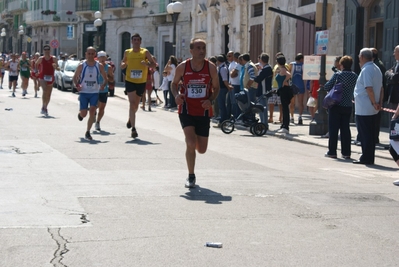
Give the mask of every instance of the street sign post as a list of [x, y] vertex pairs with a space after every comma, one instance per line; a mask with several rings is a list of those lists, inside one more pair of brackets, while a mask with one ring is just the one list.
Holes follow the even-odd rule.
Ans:
[[67, 28], [67, 39], [70, 40], [74, 39], [74, 26], [72, 25], [68, 25]]
[[324, 30], [326, 31], [318, 31], [316, 32], [315, 43], [315, 54], [318, 55], [325, 55], [327, 54], [328, 38], [329, 34], [328, 30]]
[[[321, 56], [304, 56], [303, 75], [303, 80], [319, 80], [321, 68]], [[326, 78], [327, 80], [331, 79], [331, 78], [333, 74], [332, 68], [334, 65], [335, 60], [336, 56], [326, 56]]]
[[58, 40], [54, 39], [50, 41], [50, 47], [54, 49], [55, 49], [59, 47], [59, 43]]

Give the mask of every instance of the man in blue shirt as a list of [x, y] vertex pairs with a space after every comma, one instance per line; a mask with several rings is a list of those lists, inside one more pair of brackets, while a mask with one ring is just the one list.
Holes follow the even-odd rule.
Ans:
[[373, 54], [370, 48], [363, 48], [359, 54], [359, 60], [361, 71], [356, 83], [354, 91], [355, 106], [355, 110], [357, 129], [359, 133], [362, 150], [362, 154], [359, 160], [352, 161], [355, 164], [374, 164], [375, 152], [375, 136], [376, 134], [375, 127], [377, 127], [376, 121], [380, 108], [380, 97], [382, 89], [382, 75], [380, 69], [373, 62]]

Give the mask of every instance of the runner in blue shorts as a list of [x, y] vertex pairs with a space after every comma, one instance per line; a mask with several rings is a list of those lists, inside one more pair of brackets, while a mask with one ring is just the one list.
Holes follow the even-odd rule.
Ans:
[[[103, 91], [105, 86], [107, 83], [107, 76], [104, 70], [104, 66], [95, 61], [96, 51], [95, 47], [88, 47], [86, 51], [86, 60], [79, 64], [75, 72], [73, 80], [80, 94], [79, 98], [80, 104], [80, 111], [78, 114], [78, 118], [81, 122], [87, 114], [89, 109], [89, 118], [87, 124], [87, 130], [85, 135], [85, 139], [92, 140], [90, 133], [91, 128], [95, 120], [95, 115], [98, 103], [99, 91]], [[100, 85], [100, 75], [103, 79]]]

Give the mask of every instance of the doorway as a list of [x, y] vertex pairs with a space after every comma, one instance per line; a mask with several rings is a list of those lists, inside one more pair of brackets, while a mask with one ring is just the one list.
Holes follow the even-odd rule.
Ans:
[[370, 7], [369, 11], [368, 32], [368, 47], [372, 47], [377, 49], [378, 50], [379, 58], [383, 57], [382, 56], [383, 44], [383, 37], [384, 25], [383, 20], [384, 20], [383, 16], [384, 12], [384, 0], [375, 0], [371, 6]]
[[[128, 32], [123, 32], [121, 36], [121, 59], [123, 59], [125, 50], [130, 49], [131, 47], [131, 34]], [[124, 81], [123, 73], [121, 71], [120, 77], [120, 81]]]

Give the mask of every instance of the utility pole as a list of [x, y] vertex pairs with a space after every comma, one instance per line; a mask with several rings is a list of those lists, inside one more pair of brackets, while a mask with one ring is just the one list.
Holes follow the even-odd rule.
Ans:
[[[325, 135], [328, 131], [328, 119], [326, 110], [322, 107], [322, 103], [326, 95], [326, 91], [324, 90], [324, 86], [326, 83], [326, 56], [324, 53], [321, 57], [321, 64], [320, 69], [319, 84], [320, 88], [318, 91], [318, 104], [317, 102], [318, 108], [317, 113], [315, 116], [315, 123], [310, 123], [309, 132], [310, 135]], [[322, 31], [327, 30], [327, 6], [328, 0], [323, 0], [322, 17]]]

